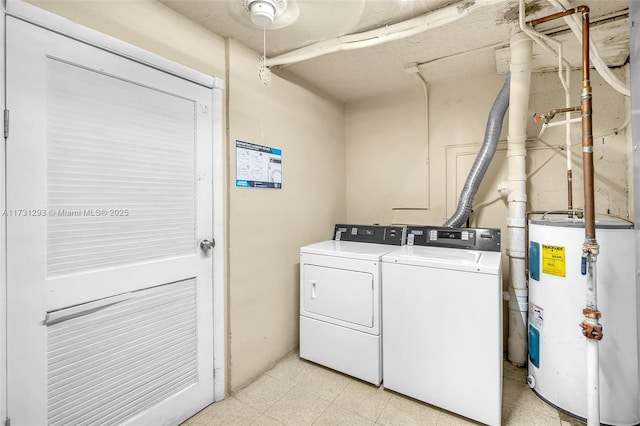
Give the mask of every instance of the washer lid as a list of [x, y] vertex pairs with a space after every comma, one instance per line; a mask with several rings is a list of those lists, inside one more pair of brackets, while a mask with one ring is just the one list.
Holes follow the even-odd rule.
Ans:
[[448, 269], [495, 274], [500, 273], [501, 257], [501, 252], [496, 252], [480, 251], [446, 248], [440, 248], [425, 246], [404, 246], [382, 257], [383, 262], [408, 265]]
[[356, 242], [329, 240], [305, 246], [300, 249], [301, 253], [312, 254], [369, 260], [380, 260], [383, 255], [397, 249], [399, 247], [383, 244], [376, 244]]

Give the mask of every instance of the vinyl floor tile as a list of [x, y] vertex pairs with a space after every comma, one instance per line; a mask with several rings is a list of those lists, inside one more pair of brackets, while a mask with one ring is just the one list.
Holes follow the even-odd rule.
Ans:
[[363, 417], [353, 412], [340, 407], [332, 403], [321, 415], [313, 425], [316, 426], [338, 426], [342, 425], [357, 426], [373, 426], [374, 422]]
[[264, 375], [236, 394], [235, 398], [260, 411], [264, 412], [272, 406], [288, 392], [289, 392], [294, 385], [288, 382], [279, 380], [268, 375]]
[[251, 425], [252, 426], [281, 426], [284, 424], [272, 418], [265, 414], [263, 414], [257, 418]]
[[224, 400], [210, 405], [185, 422], [186, 426], [230, 425], [237, 426], [250, 425], [260, 416], [260, 412], [244, 403], [232, 397], [229, 397]]
[[[185, 422], [182, 426], [216, 426], [220, 425], [255, 426], [309, 425], [328, 426], [352, 426], [367, 425], [390, 426], [471, 426], [480, 424], [471, 420], [374, 385], [369, 384], [299, 358], [297, 354], [291, 354], [253, 383], [224, 400], [210, 405]], [[505, 361], [503, 368], [503, 414], [502, 425], [527, 426], [583, 426], [584, 423], [562, 414], [536, 396], [526, 385], [526, 369], [516, 367]]]
[[383, 387], [377, 387], [373, 385], [355, 380], [351, 380], [333, 402], [336, 405], [356, 413], [365, 418], [376, 421], [393, 394], [391, 392], [385, 391]]
[[556, 416], [548, 416], [532, 410], [525, 406], [516, 406], [509, 404], [503, 404], [503, 415], [502, 424], [507, 426], [511, 425], [516, 426], [561, 426], [561, 422], [556, 412]]
[[430, 425], [436, 425], [440, 411], [429, 405], [394, 394], [388, 402], [376, 423], [385, 426], [407, 426]]
[[314, 368], [313, 364], [300, 359], [296, 352], [285, 358], [265, 374], [276, 379], [296, 385], [310, 368]]
[[559, 415], [557, 410], [536, 396], [526, 383], [523, 383], [509, 379], [503, 379], [503, 406], [507, 405], [526, 408], [529, 411], [535, 412], [544, 416], [553, 417], [559, 420]]
[[347, 376], [323, 367], [318, 367], [314, 368], [310, 368], [298, 382], [298, 386], [310, 391], [317, 393], [320, 397], [330, 402], [334, 400], [353, 379]]
[[286, 425], [298, 426], [311, 425], [316, 421], [329, 405], [331, 403], [322, 398], [317, 394], [298, 387], [294, 387], [282, 398], [271, 407], [266, 413], [270, 417]]
[[481, 426], [482, 424], [474, 421], [451, 413], [441, 412], [437, 420], [436, 426]]

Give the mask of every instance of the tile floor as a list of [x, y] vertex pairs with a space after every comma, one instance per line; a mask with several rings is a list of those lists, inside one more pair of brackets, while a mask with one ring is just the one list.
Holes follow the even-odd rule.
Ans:
[[[299, 358], [297, 353], [293, 353], [251, 384], [223, 401], [210, 405], [185, 422], [182, 426], [237, 425], [333, 425], [337, 426], [384, 425], [404, 426], [415, 425], [477, 425], [477, 423], [393, 392], [366, 383]], [[503, 387], [503, 425], [573, 426], [584, 425], [559, 412], [539, 399], [526, 385], [526, 369], [516, 367], [505, 361]]]

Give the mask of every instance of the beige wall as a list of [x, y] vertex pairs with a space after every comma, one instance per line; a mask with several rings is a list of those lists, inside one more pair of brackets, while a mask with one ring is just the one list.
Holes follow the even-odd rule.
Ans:
[[[459, 194], [483, 138], [488, 113], [504, 80], [504, 76], [485, 75], [458, 81], [430, 83], [429, 88], [429, 171], [427, 164], [426, 140], [424, 136], [424, 97], [418, 79], [412, 91], [348, 104], [346, 111], [347, 156], [347, 221], [361, 223], [410, 223], [439, 225], [455, 211]], [[626, 99], [611, 89], [594, 71], [592, 78], [594, 101], [594, 157], [596, 173], [596, 212], [629, 217], [628, 176], [628, 143], [624, 133], [616, 135], [611, 132], [625, 121], [627, 112]], [[529, 210], [566, 209], [566, 165], [564, 129], [551, 127], [543, 135], [541, 140], [528, 143], [527, 169], [531, 176], [528, 184]], [[473, 225], [503, 227], [507, 211], [505, 202], [496, 191], [497, 184], [507, 178], [506, 149], [507, 118], [505, 118], [500, 147], [474, 200]], [[533, 74], [529, 116], [564, 106], [564, 94], [555, 73]], [[581, 169], [580, 125], [576, 123], [573, 127], [574, 191], [574, 206], [581, 207], [583, 203]], [[580, 75], [577, 71], [573, 73], [573, 103], [579, 105]], [[528, 138], [535, 138], [542, 126], [531, 121], [528, 127]], [[624, 80], [625, 70], [617, 70], [618, 75]], [[430, 191], [428, 207], [424, 196]], [[431, 179], [419, 179], [429, 173]]]
[[[256, 79], [258, 54], [234, 42], [230, 42], [229, 105], [229, 142], [230, 164], [235, 164], [235, 139], [282, 149], [283, 169], [283, 186], [282, 190], [230, 188], [230, 312], [232, 389], [238, 389], [298, 345], [299, 285], [299, 246], [326, 239], [331, 235], [334, 223], [345, 218], [344, 110], [341, 104], [321, 97], [274, 76], [269, 86], [265, 86]], [[233, 165], [230, 173], [236, 173]], [[232, 183], [235, 176], [229, 176]]]
[[485, 76], [460, 82], [448, 82], [429, 85], [429, 138], [425, 137], [425, 99], [421, 84], [416, 76], [406, 76], [415, 80], [415, 90], [379, 98], [367, 99], [349, 104], [346, 111], [347, 157], [347, 221], [357, 223], [410, 223], [441, 224], [448, 216], [446, 210], [446, 147], [472, 144], [482, 142], [487, 114], [504, 80], [499, 76]]
[[226, 188], [228, 239], [227, 326], [229, 337], [227, 365], [228, 391], [237, 391], [298, 346], [299, 246], [327, 238], [335, 223], [345, 220], [345, 164], [344, 105], [274, 76], [270, 86], [262, 86], [257, 77], [258, 54], [233, 41], [229, 42], [197, 25], [154, 0], [126, 1], [47, 0], [31, 2], [75, 21], [207, 74], [226, 79], [227, 109], [225, 113], [229, 128], [225, 130], [227, 165], [227, 182], [235, 182], [235, 139], [276, 147], [283, 150], [283, 190]]
[[225, 66], [224, 60], [225, 56], [224, 39], [197, 25], [155, 0], [118, 1], [102, 0], [27, 0], [31, 3], [86, 26], [104, 33], [209, 75], [224, 78]]
[[[459, 195], [483, 139], [488, 113], [504, 80], [504, 76], [482, 75], [470, 79], [429, 84], [429, 139], [425, 138], [425, 100], [420, 82], [414, 75], [415, 87], [412, 91], [351, 103], [346, 107], [347, 160], [347, 221], [354, 223], [387, 223], [440, 225], [455, 212]], [[625, 121], [628, 101], [607, 86], [594, 71], [592, 78], [594, 101], [594, 156], [596, 175], [596, 213], [608, 213], [629, 218], [630, 202], [628, 194], [630, 141], [624, 133], [616, 135], [611, 131]], [[566, 178], [565, 133], [559, 128], [549, 128], [542, 136], [542, 140], [528, 143], [527, 172], [531, 175], [528, 184], [528, 210], [565, 209], [567, 205]], [[472, 226], [501, 228], [503, 246], [507, 233], [506, 224], [507, 202], [497, 193], [497, 185], [507, 179], [506, 143], [508, 112], [498, 149], [473, 202]], [[528, 116], [564, 106], [564, 94], [555, 73], [533, 74]], [[580, 124], [573, 126], [574, 192], [574, 206], [583, 207]], [[572, 76], [573, 104], [579, 105], [580, 72], [575, 71]], [[541, 126], [530, 120], [528, 127], [528, 138], [536, 138]], [[508, 260], [503, 252], [504, 290], [509, 283]], [[624, 79], [625, 70], [617, 70], [618, 76]], [[505, 311], [504, 338], [508, 335]]]
[[[628, 99], [613, 90], [599, 75], [596, 71], [591, 71], [591, 82], [593, 89], [593, 130], [595, 181], [595, 202], [596, 214], [610, 214], [630, 219], [631, 207], [629, 192], [631, 159], [630, 141], [624, 131], [616, 135], [613, 130], [622, 125], [629, 113]], [[529, 205], [534, 209], [551, 209], [566, 205], [566, 174], [565, 167], [566, 157], [563, 152], [558, 155], [546, 166], [541, 165], [551, 154], [549, 149], [544, 150], [544, 145], [539, 142], [533, 145], [537, 149], [542, 149], [540, 156], [531, 158], [527, 164], [529, 172], [541, 166], [540, 172], [533, 176], [529, 188]], [[564, 105], [564, 95], [552, 72], [536, 76], [532, 81], [532, 101], [530, 111], [546, 111]], [[574, 166], [574, 206], [583, 207], [581, 128], [579, 123], [572, 126], [573, 146], [572, 155]], [[564, 130], [559, 126], [545, 132], [541, 138], [550, 145], [564, 144]], [[576, 70], [572, 76], [573, 91], [572, 100], [574, 105], [579, 105], [580, 99], [578, 92], [581, 85], [580, 73]], [[530, 122], [528, 129], [528, 137], [535, 137], [540, 126]], [[625, 69], [619, 69], [614, 72], [624, 82], [627, 74]]]

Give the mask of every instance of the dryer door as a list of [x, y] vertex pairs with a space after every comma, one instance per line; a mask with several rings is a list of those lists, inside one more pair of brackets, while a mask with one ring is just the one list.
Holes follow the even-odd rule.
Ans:
[[302, 315], [349, 327], [354, 325], [364, 327], [374, 327], [374, 275], [368, 271], [342, 269], [328, 266], [321, 266], [309, 264], [303, 264], [301, 289]]

